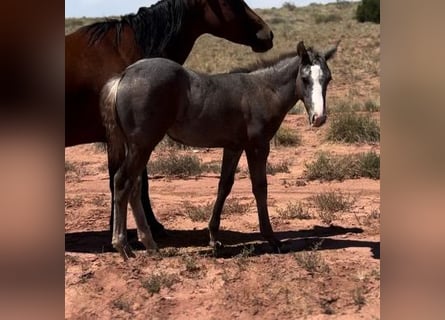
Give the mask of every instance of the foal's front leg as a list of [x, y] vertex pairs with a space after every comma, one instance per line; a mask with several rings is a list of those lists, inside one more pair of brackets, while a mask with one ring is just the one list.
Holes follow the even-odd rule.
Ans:
[[267, 204], [267, 187], [266, 166], [267, 158], [269, 154], [270, 147], [268, 143], [260, 146], [256, 146], [246, 149], [246, 153], [250, 174], [252, 185], [252, 190], [256, 200], [259, 219], [260, 231], [264, 238], [271, 244], [275, 251], [280, 251], [281, 243], [275, 236], [269, 219]]
[[237, 166], [241, 155], [243, 150], [237, 150], [235, 151], [225, 148], [223, 152], [223, 158], [220, 179], [218, 187], [218, 193], [213, 210], [213, 212], [209, 222], [210, 246], [215, 247], [221, 244], [217, 239], [220, 223], [220, 218], [222, 210], [224, 203], [232, 188], [234, 181], [234, 177]]

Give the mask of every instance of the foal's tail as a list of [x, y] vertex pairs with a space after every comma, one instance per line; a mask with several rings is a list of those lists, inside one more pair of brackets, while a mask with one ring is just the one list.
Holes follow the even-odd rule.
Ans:
[[101, 91], [100, 102], [101, 115], [103, 123], [106, 129], [107, 137], [107, 145], [109, 166], [119, 165], [125, 155], [125, 137], [121, 129], [116, 109], [116, 101], [119, 83], [121, 79], [121, 74], [108, 80]]

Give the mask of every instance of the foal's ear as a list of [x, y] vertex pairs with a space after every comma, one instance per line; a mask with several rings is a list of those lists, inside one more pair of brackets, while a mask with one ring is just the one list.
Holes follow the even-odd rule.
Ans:
[[306, 65], [310, 63], [310, 60], [306, 49], [303, 41], [300, 41], [297, 46], [297, 55], [301, 58], [303, 66], [304, 65]]
[[338, 46], [340, 42], [340, 40], [338, 40], [335, 46], [336, 47], [334, 47], [330, 49], [326, 52], [324, 54], [325, 60], [327, 61], [332, 58], [335, 54], [337, 50]]

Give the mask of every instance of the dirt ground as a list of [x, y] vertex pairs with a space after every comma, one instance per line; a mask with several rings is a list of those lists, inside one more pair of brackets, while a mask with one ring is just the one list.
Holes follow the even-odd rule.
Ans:
[[[277, 236], [285, 242], [291, 252], [275, 254], [259, 234], [258, 219], [244, 154], [241, 159], [234, 186], [228, 198], [249, 206], [246, 212], [223, 215], [221, 223], [221, 239], [225, 247], [216, 256], [208, 246], [207, 221], [192, 221], [188, 216], [184, 204], [202, 205], [215, 200], [219, 175], [214, 172], [187, 179], [159, 177], [150, 181], [151, 200], [156, 215], [168, 230], [169, 236], [157, 240], [160, 250], [159, 254], [147, 255], [135, 238], [135, 224], [129, 210], [128, 224], [132, 246], [136, 249], [136, 257], [125, 262], [111, 247], [108, 229], [110, 204], [105, 152], [96, 145], [85, 145], [67, 148], [65, 154], [70, 167], [65, 176], [65, 319], [310, 319], [378, 319], [380, 306], [380, 237], [379, 233], [380, 213], [380, 180], [360, 179], [330, 182], [308, 181], [303, 178], [304, 164], [313, 160], [317, 151], [324, 150], [338, 154], [349, 154], [374, 150], [380, 154], [380, 146], [364, 144], [351, 145], [327, 143], [323, 140], [326, 128], [309, 128], [305, 115], [287, 115], [284, 126], [294, 129], [303, 140], [300, 147], [272, 147], [268, 162], [275, 164], [285, 160], [290, 162], [290, 173], [268, 174], [268, 197], [271, 222]], [[348, 212], [338, 212], [331, 226], [323, 223], [315, 207], [308, 204], [310, 219], [288, 219], [278, 213], [292, 200], [310, 204], [309, 197], [328, 191], [338, 191], [356, 200]], [[222, 151], [217, 149], [191, 151], [205, 162], [221, 160]]]

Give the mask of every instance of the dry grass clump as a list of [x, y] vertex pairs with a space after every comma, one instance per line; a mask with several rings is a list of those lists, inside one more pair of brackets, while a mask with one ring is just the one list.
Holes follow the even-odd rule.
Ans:
[[334, 114], [330, 122], [326, 138], [328, 141], [350, 143], [380, 142], [380, 128], [376, 120], [374, 119], [368, 114], [363, 115], [352, 112], [340, 112]]
[[305, 206], [300, 202], [289, 202], [284, 209], [279, 208], [276, 210], [278, 214], [281, 218], [289, 220], [292, 219], [311, 219], [312, 217]]
[[369, 152], [350, 155], [345, 155], [341, 156], [331, 155], [326, 152], [320, 152], [317, 157], [313, 162], [305, 164], [304, 176], [309, 180], [315, 180], [328, 181], [337, 180], [342, 181], [346, 179], [354, 179], [363, 177], [367, 178], [376, 179], [380, 179], [380, 156], [374, 151], [369, 151]]
[[340, 190], [334, 191], [319, 193], [312, 197], [312, 201], [318, 209], [319, 216], [323, 223], [330, 225], [336, 218], [336, 213], [342, 211], [346, 211], [350, 209], [353, 205], [355, 203], [355, 199], [349, 195], [343, 194]]
[[293, 132], [293, 131], [286, 127], [280, 127], [278, 131], [276, 133], [273, 139], [274, 144], [277, 146], [287, 146], [285, 147], [293, 146], [297, 146], [301, 145], [301, 138]]

